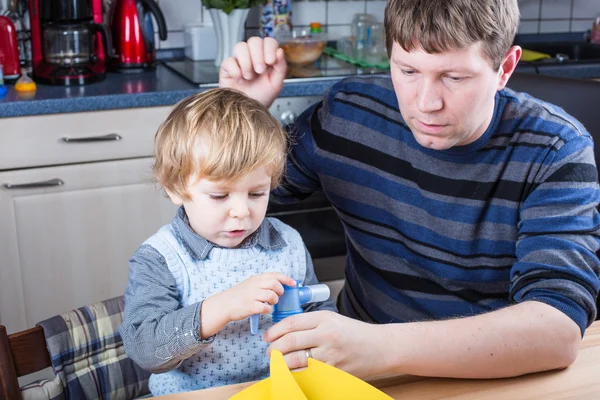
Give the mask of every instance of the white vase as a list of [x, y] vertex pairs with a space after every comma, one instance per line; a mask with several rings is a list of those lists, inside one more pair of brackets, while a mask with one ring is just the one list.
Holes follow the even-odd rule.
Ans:
[[244, 33], [245, 21], [250, 9], [233, 9], [229, 15], [218, 9], [209, 9], [210, 15], [212, 19], [216, 34], [217, 44], [217, 53], [214, 64], [218, 68], [223, 60], [233, 55], [233, 49], [236, 43], [244, 40]]

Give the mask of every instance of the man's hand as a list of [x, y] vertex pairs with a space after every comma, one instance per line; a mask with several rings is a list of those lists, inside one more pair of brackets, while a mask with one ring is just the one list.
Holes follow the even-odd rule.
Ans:
[[238, 42], [233, 51], [233, 57], [228, 58], [221, 63], [219, 74], [219, 87], [236, 89], [257, 100], [268, 108], [278, 96], [282, 89], [287, 67], [284, 57], [283, 51], [276, 40], [271, 38], [250, 37], [247, 42]]
[[262, 339], [271, 343], [267, 351], [269, 355], [274, 348], [282, 352], [289, 368], [293, 369], [307, 366], [306, 349], [310, 349], [313, 358], [320, 360], [362, 378], [368, 378], [383, 374], [386, 371], [380, 371], [379, 367], [384, 365], [381, 360], [385, 357], [385, 351], [378, 351], [379, 347], [373, 340], [382, 340], [381, 334], [376, 334], [377, 326], [351, 319], [329, 311], [318, 311], [288, 317], [267, 330]]

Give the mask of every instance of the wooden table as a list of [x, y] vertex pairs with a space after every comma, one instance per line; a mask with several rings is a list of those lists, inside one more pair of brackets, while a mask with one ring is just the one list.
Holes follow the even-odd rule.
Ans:
[[[600, 321], [596, 321], [587, 331], [582, 341], [578, 357], [572, 366], [563, 370], [532, 374], [514, 378], [486, 380], [427, 378], [406, 375], [370, 382], [395, 399], [410, 400], [455, 399], [467, 400], [506, 399], [533, 400], [545, 399], [594, 400], [600, 399]], [[224, 400], [252, 384], [246, 383], [160, 397], [161, 400]]]

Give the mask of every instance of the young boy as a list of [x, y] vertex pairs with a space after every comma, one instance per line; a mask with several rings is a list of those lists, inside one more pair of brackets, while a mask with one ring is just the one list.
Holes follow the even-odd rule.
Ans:
[[[283, 173], [288, 139], [277, 122], [261, 104], [234, 90], [216, 89], [189, 97], [178, 104], [159, 128], [155, 138], [155, 176], [175, 205], [181, 206], [171, 224], [165, 226], [143, 243], [130, 260], [128, 285], [125, 294], [124, 320], [120, 329], [127, 354], [143, 368], [152, 371], [149, 385], [154, 396], [260, 379], [268, 375], [267, 344], [260, 339], [270, 320], [267, 315], [283, 291], [282, 285], [294, 286], [296, 280], [306, 285], [317, 283], [311, 259], [297, 231], [274, 218], [265, 218], [270, 190], [277, 186]], [[251, 336], [248, 317], [260, 313], [259, 334]], [[306, 308], [335, 310], [332, 299]]]

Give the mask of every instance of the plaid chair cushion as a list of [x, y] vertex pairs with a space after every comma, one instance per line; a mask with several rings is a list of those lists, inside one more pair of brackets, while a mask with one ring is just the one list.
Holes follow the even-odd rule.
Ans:
[[141, 369], [126, 355], [118, 329], [122, 321], [124, 305], [124, 297], [120, 296], [62, 314], [38, 323], [43, 327], [54, 372], [65, 387], [65, 399], [121, 399], [128, 400], [148, 393], [148, 381], [150, 373]]
[[65, 400], [62, 383], [57, 375], [53, 381], [44, 379], [33, 382], [29, 384], [25, 385], [20, 388], [22, 400]]

